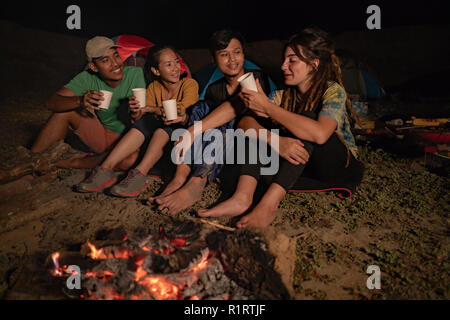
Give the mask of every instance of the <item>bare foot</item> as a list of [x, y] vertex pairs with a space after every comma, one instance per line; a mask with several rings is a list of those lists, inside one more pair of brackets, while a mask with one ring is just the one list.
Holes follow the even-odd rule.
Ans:
[[179, 179], [173, 178], [161, 194], [157, 196], [149, 197], [147, 203], [149, 205], [151, 205], [151, 203], [158, 199], [163, 198], [171, 194], [181, 188], [186, 180], [187, 179]]
[[193, 177], [180, 189], [173, 193], [161, 198], [156, 199], [156, 201], [159, 205], [158, 209], [163, 210], [168, 209], [168, 214], [174, 214], [179, 212], [189, 207], [201, 199], [203, 190], [206, 184], [206, 178]]
[[160, 195], [151, 197], [148, 198], [147, 204], [149, 205], [158, 199], [163, 198], [175, 192], [176, 191], [181, 188], [186, 181], [189, 174], [191, 170], [189, 166], [182, 164], [177, 167], [176, 173], [174, 177], [169, 183]]
[[202, 217], [210, 217], [231, 216], [237, 216], [245, 212], [250, 206], [252, 202], [252, 197], [248, 195], [241, 193], [237, 194], [235, 193], [232, 197], [214, 207], [210, 209], [201, 209], [197, 211], [198, 215]]
[[277, 207], [273, 208], [273, 206], [265, 205], [260, 202], [251, 212], [239, 220], [236, 225], [238, 228], [259, 227], [267, 227], [272, 223], [275, 218], [277, 210]]

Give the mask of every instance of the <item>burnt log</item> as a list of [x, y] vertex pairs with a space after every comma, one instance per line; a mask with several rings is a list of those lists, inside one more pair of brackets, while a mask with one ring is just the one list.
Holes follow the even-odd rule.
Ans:
[[21, 155], [15, 162], [12, 168], [6, 168], [0, 169], [0, 184], [7, 183], [18, 179], [26, 175], [33, 174], [41, 175], [45, 174], [53, 169], [56, 163], [62, 156], [65, 153], [70, 149], [70, 146], [61, 140], [46, 151], [39, 153], [32, 153], [30, 152], [26, 155]]

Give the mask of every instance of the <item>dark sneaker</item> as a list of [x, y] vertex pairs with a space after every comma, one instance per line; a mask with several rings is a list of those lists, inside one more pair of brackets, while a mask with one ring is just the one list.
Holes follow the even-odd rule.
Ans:
[[118, 184], [113, 187], [110, 191], [114, 195], [122, 197], [134, 197], [138, 196], [141, 192], [145, 191], [149, 185], [149, 177], [140, 172], [138, 169], [131, 169], [129, 172], [127, 177]]
[[106, 169], [98, 167], [96, 167], [88, 178], [76, 186], [79, 192], [96, 192], [101, 191], [106, 188], [116, 183], [117, 179], [116, 175], [113, 170]]

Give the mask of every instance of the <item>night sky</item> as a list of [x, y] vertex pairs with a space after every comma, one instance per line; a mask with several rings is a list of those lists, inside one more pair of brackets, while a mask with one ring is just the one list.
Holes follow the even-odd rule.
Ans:
[[[0, 18], [15, 21], [25, 26], [62, 33], [87, 37], [98, 35], [114, 36], [120, 34], [134, 34], [142, 36], [155, 43], [169, 43], [181, 48], [191, 48], [206, 47], [208, 38], [213, 31], [226, 27], [233, 28], [240, 31], [248, 41], [276, 39], [284, 39], [304, 27], [313, 24], [325, 29], [332, 34], [348, 30], [367, 30], [366, 21], [369, 16], [365, 11], [370, 4], [378, 4], [381, 9], [381, 28], [409, 25], [436, 24], [449, 23], [449, 14], [445, 7], [445, 1], [344, 1], [321, 1], [283, 0], [265, 1], [239, 0], [219, 1], [215, 0], [205, 1], [186, 0], [182, 1], [153, 0], [141, 1], [62, 1], [54, 2], [36, 1], [32, 2], [10, 1], [2, 4]], [[67, 30], [66, 21], [69, 16], [65, 11], [70, 4], [77, 4], [81, 9], [81, 30]]]

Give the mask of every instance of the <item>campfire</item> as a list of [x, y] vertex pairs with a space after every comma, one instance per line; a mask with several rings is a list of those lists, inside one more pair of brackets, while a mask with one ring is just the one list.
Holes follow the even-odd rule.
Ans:
[[[71, 298], [113, 300], [192, 300], [211, 299], [216, 300], [279, 299], [289, 298], [289, 294], [282, 282], [279, 274], [273, 270], [274, 259], [267, 250], [267, 246], [258, 235], [247, 232], [211, 231], [211, 228], [204, 228], [192, 222], [182, 224], [167, 234], [162, 225], [155, 234], [143, 235], [138, 233], [127, 237], [123, 228], [101, 231], [97, 239], [84, 243], [78, 251], [62, 251], [51, 254], [47, 261], [50, 273], [54, 277], [60, 280], [64, 292]], [[69, 268], [72, 264], [80, 269], [81, 289], [70, 289], [65, 285], [68, 278], [78, 273]]]

